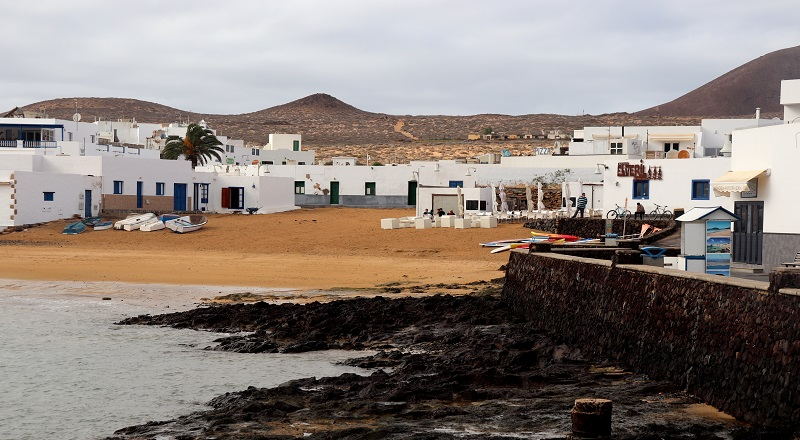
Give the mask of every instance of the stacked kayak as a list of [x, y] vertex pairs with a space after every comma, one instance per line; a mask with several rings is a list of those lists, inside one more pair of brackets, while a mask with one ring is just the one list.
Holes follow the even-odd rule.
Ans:
[[550, 243], [555, 244], [578, 243], [584, 243], [596, 241], [592, 239], [587, 239], [573, 235], [561, 234], [555, 234], [533, 231], [530, 238], [526, 238], [502, 240], [484, 243], [479, 244], [483, 247], [489, 247], [493, 248], [490, 253], [498, 253], [518, 248], [524, 248], [529, 247], [531, 243]]

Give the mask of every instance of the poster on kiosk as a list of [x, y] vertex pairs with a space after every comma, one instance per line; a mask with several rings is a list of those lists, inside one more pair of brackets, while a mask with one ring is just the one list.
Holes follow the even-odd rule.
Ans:
[[731, 241], [732, 233], [731, 228], [732, 222], [727, 220], [708, 220], [706, 223], [706, 274], [716, 275], [730, 276], [731, 272]]

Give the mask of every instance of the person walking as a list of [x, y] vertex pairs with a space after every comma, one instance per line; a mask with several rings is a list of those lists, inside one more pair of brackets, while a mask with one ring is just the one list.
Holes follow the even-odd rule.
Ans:
[[572, 218], [573, 218], [577, 217], [579, 213], [582, 219], [584, 216], [585, 209], [588, 202], [588, 200], [585, 194], [586, 193], [582, 193], [580, 197], [576, 200], [576, 211], [573, 215]]
[[634, 217], [634, 219], [639, 219], [643, 220], [644, 219], [645, 209], [643, 205], [639, 202], [637, 202], [637, 206], [636, 211]]

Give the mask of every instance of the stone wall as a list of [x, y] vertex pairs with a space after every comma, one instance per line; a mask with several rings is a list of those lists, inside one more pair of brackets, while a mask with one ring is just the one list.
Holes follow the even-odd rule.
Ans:
[[[143, 202], [143, 208], [137, 209], [136, 205], [137, 195], [106, 194], [102, 194], [102, 206], [104, 211], [127, 211], [134, 212], [138, 211], [147, 212], [171, 212], [174, 207], [174, 201], [172, 196], [160, 196], [146, 195], [142, 196]], [[188, 197], [187, 206], [191, 207], [191, 197]]]
[[295, 194], [295, 204], [304, 207], [334, 206], [351, 207], [388, 208], [413, 208], [413, 205], [408, 206], [408, 200], [407, 196], [384, 196], [378, 195], [374, 196], [358, 195], [339, 195], [339, 205], [330, 205], [330, 195]]
[[677, 383], [707, 402], [743, 420], [760, 424], [798, 426], [800, 420], [800, 290], [783, 288], [776, 293], [768, 293], [768, 283], [694, 274], [644, 266], [614, 265], [610, 262], [554, 254], [511, 252], [503, 295], [517, 312], [565, 342], [576, 345], [589, 353], [617, 360], [638, 371]]

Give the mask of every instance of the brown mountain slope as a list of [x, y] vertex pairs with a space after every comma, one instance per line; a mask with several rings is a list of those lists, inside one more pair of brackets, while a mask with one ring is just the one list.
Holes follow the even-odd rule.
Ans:
[[485, 114], [465, 116], [401, 116], [363, 111], [326, 94], [315, 94], [289, 103], [250, 113], [231, 115], [199, 114], [141, 100], [120, 98], [62, 98], [30, 104], [25, 109], [44, 111], [51, 117], [70, 119], [75, 111], [75, 99], [84, 122], [97, 119], [135, 118], [139, 122], [172, 122], [180, 120], [198, 121], [203, 118], [222, 134], [246, 140], [249, 144], [264, 144], [269, 133], [301, 133], [307, 145], [388, 145], [404, 143], [429, 143], [433, 141], [464, 141], [469, 133], [479, 132], [487, 127], [512, 134], [537, 133], [541, 130], [559, 129], [569, 134], [574, 129], [589, 125], [631, 125], [658, 124], [677, 125], [698, 123], [696, 118], [630, 115], [626, 113], [599, 115], [570, 116], [551, 114], [535, 114], [515, 116], [495, 114]]
[[646, 109], [636, 113], [640, 115], [701, 116], [727, 116], [752, 114], [758, 106], [765, 112], [782, 112], [779, 102], [781, 80], [800, 78], [800, 45], [772, 52], [755, 59], [670, 102]]

